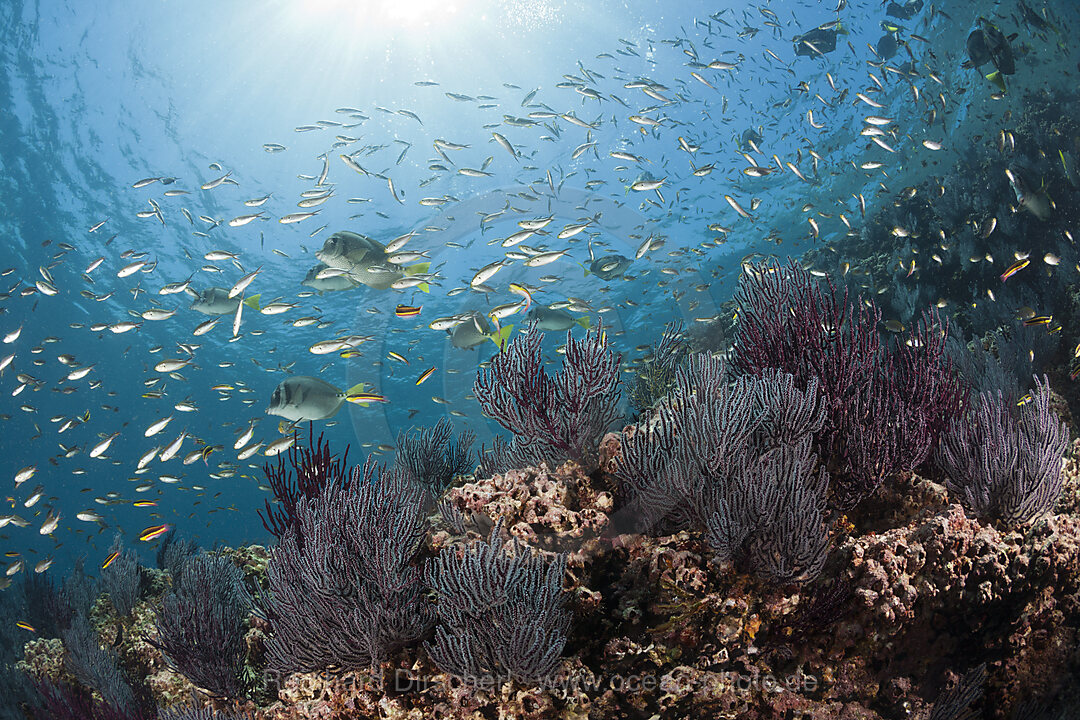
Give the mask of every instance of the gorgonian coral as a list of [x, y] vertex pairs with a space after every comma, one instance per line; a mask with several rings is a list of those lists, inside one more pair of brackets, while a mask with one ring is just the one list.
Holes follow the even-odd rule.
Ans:
[[1047, 381], [1036, 378], [1030, 401], [1021, 408], [1018, 415], [1012, 411], [1000, 392], [980, 394], [972, 412], [966, 417], [953, 421], [943, 438], [936, 460], [947, 476], [947, 486], [967, 511], [979, 517], [999, 520], [1008, 525], [1021, 524], [1049, 511], [1061, 492], [1063, 479], [1061, 460], [1068, 443], [1068, 429], [1050, 409], [1050, 391]]
[[316, 498], [326, 486], [348, 486], [351, 478], [347, 461], [348, 446], [341, 456], [333, 455], [322, 434], [314, 441], [312, 427], [309, 423], [309, 439], [306, 447], [300, 447], [295, 444], [283, 455], [278, 455], [276, 465], [264, 464], [265, 474], [276, 502], [265, 501], [265, 514], [259, 512], [265, 528], [280, 539], [287, 530], [296, 524], [299, 501], [303, 498]]
[[189, 679], [192, 683], [213, 695], [230, 698], [242, 698], [250, 688], [241, 680], [245, 651], [244, 639], [246, 615], [253, 609], [253, 603], [244, 585], [241, 571], [225, 557], [205, 555], [190, 557], [174, 584], [174, 590], [165, 596], [156, 619], [157, 637], [146, 638], [150, 644], [162, 651], [169, 666]]
[[827, 408], [825, 423], [815, 439], [815, 447], [832, 474], [832, 504], [843, 509], [870, 495], [888, 477], [921, 465], [937, 442], [941, 432], [964, 407], [967, 393], [945, 353], [949, 325], [932, 313], [926, 313], [911, 333], [889, 348], [881, 341], [878, 327], [880, 312], [872, 302], [851, 303], [846, 289], [841, 293], [829, 277], [823, 286], [794, 261], [786, 266], [770, 263], [754, 266], [745, 274], [735, 299], [738, 306], [738, 336], [732, 366], [741, 374], [756, 375], [771, 367], [792, 375], [798, 387], [805, 389], [812, 380], [818, 383]]
[[427, 530], [424, 512], [426, 492], [414, 479], [399, 471], [380, 472], [370, 458], [363, 468], [355, 468], [348, 488], [339, 483], [327, 484], [317, 497], [301, 497], [296, 506], [296, 524], [285, 531], [278, 546], [272, 552], [268, 567], [270, 594], [266, 610], [273, 629], [266, 642], [268, 664], [272, 670], [282, 673], [322, 670], [327, 668], [366, 669], [387, 658], [394, 649], [420, 639], [431, 626], [431, 617], [423, 600], [420, 571], [413, 562]]
[[706, 540], [721, 560], [740, 564], [761, 577], [778, 582], [805, 581], [817, 575], [825, 560], [828, 534], [823, 512], [829, 477], [812, 451], [812, 435], [823, 427], [825, 407], [813, 379], [806, 390], [798, 390], [791, 376], [768, 368], [759, 376], [727, 377], [722, 361], [707, 354], [692, 355], [677, 371], [675, 391], [624, 439], [617, 475], [623, 485], [625, 503], [617, 519], [624, 529], [664, 532], [684, 528], [704, 529]]
[[141, 574], [135, 551], [131, 549], [124, 549], [122, 538], [118, 532], [110, 549], [110, 553], [118, 553], [111, 563], [102, 570], [99, 582], [100, 589], [107, 593], [116, 613], [121, 616], [130, 615], [139, 597], [141, 582]]
[[472, 470], [473, 453], [471, 447], [476, 438], [472, 431], [464, 431], [454, 438], [452, 422], [443, 417], [432, 429], [420, 428], [398, 434], [395, 464], [408, 472], [437, 498], [448, 487], [455, 477]]
[[508, 544], [503, 541], [500, 522], [491, 532], [487, 541], [473, 543], [460, 553], [455, 549], [445, 549], [425, 567], [425, 581], [436, 593], [438, 622], [434, 641], [426, 646], [432, 658], [441, 669], [476, 685], [492, 688], [509, 677], [524, 683], [538, 683], [550, 677], [558, 665], [570, 623], [570, 614], [565, 605], [562, 589], [567, 560], [564, 554], [546, 560], [515, 540]]
[[483, 471], [488, 474], [516, 467], [538, 466], [542, 461], [553, 467], [571, 458], [588, 469], [596, 466], [598, 441], [619, 416], [621, 356], [609, 349], [602, 325], [598, 325], [581, 339], [574, 339], [568, 331], [562, 370], [553, 377], [545, 371], [541, 348], [543, 336], [535, 327], [516, 337], [492, 360], [489, 368], [480, 370], [473, 390], [484, 412], [515, 435], [510, 444], [500, 442], [481, 458]]

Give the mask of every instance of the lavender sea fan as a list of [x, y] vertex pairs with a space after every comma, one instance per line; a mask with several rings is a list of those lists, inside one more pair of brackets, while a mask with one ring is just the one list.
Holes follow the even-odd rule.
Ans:
[[173, 591], [164, 598], [156, 620], [157, 637], [146, 640], [162, 652], [169, 666], [212, 695], [230, 698], [242, 698], [251, 688], [241, 681], [245, 652], [244, 635], [246, 630], [245, 621], [254, 605], [244, 586], [241, 571], [226, 558], [203, 555], [189, 558]]
[[562, 370], [553, 377], [544, 370], [541, 346], [543, 335], [532, 326], [529, 331], [514, 338], [504, 350], [493, 358], [489, 368], [480, 371], [474, 386], [474, 392], [485, 413], [515, 435], [510, 444], [497, 443], [495, 451], [482, 457], [482, 468], [486, 473], [547, 462], [553, 466], [571, 458], [588, 470], [595, 467], [599, 440], [619, 415], [620, 388], [619, 367], [621, 357], [608, 348], [603, 327], [599, 325], [579, 341], [568, 334]]
[[367, 669], [388, 658], [393, 649], [420, 639], [431, 626], [431, 616], [423, 601], [420, 573], [413, 562], [426, 532], [424, 489], [405, 473], [393, 471], [376, 474], [376, 465], [370, 458], [363, 470], [355, 467], [349, 491], [338, 485], [326, 485], [318, 497], [303, 497], [297, 502], [295, 527], [288, 530], [272, 553], [268, 568], [270, 591], [267, 612], [273, 628], [266, 644], [268, 665], [272, 671], [283, 673], [333, 669]]
[[1061, 492], [1063, 482], [1061, 460], [1068, 443], [1068, 429], [1050, 409], [1050, 391], [1045, 376], [1041, 382], [1036, 378], [1030, 402], [1022, 407], [1017, 418], [1000, 392], [980, 394], [970, 417], [954, 420], [944, 435], [936, 460], [947, 475], [947, 486], [967, 511], [979, 517], [997, 519], [1008, 525], [1022, 524], [1050, 510]]
[[562, 579], [566, 570], [567, 556], [559, 555], [550, 560], [533, 555], [531, 550], [515, 541], [507, 546], [501, 538], [501, 521], [491, 532], [488, 540], [472, 544], [461, 555], [455, 550], [444, 550], [425, 567], [425, 581], [437, 594], [436, 609], [439, 621], [434, 642], [425, 645], [433, 660], [443, 670], [476, 685], [491, 687], [508, 678], [524, 683], [542, 682], [554, 673], [566, 641], [570, 618], [562, 593]]

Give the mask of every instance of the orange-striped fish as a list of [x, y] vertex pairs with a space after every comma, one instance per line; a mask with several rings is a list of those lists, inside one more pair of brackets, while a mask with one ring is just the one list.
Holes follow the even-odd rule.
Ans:
[[396, 306], [395, 313], [396, 317], [412, 317], [420, 314], [423, 306], [409, 306], [400, 304]]
[[171, 530], [171, 526], [167, 524], [161, 524], [163, 525], [152, 526], [145, 529], [142, 532], [139, 536], [139, 540], [146, 542], [148, 542], [165, 534]]
[[119, 555], [121, 551], [114, 551], [108, 555], [101, 567], [102, 570], [106, 569], [114, 562]]
[[385, 403], [390, 401], [384, 396], [373, 393], [358, 393], [346, 396], [346, 400], [353, 403], [367, 403], [376, 402]]
[[36, 632], [35, 628], [28, 623], [21, 621], [17, 621], [16, 626], [22, 629], [32, 632]]
[[437, 367], [431, 367], [423, 372], [416, 381], [414, 384], [418, 386], [427, 380], [436, 371]]
[[1030, 263], [1029, 259], [1025, 258], [1015, 262], [1006, 269], [1000, 276], [1001, 281], [1004, 282], [1012, 276], [1029, 265]]
[[1024, 326], [1047, 325], [1052, 321], [1052, 316], [1034, 316], [1023, 321]]
[[157, 506], [156, 501], [146, 500], [140, 500], [133, 503], [134, 507], [153, 507]]

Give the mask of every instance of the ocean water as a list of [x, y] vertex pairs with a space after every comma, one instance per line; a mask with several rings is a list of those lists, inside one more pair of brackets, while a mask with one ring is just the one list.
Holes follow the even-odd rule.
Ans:
[[[277, 385], [292, 375], [316, 376], [344, 391], [362, 383], [386, 402], [350, 403], [313, 429], [357, 460], [372, 452], [390, 463], [397, 434], [447, 418], [488, 446], [501, 429], [483, 416], [471, 392], [477, 368], [499, 350], [493, 341], [460, 350], [433, 321], [522, 301], [510, 284], [526, 285], [534, 305], [571, 302], [571, 315], [604, 325], [629, 378], [669, 321], [693, 330], [722, 325], [746, 261], [794, 258], [829, 272], [860, 262], [869, 223], [904, 188], [949, 175], [974, 146], [1011, 127], [1034, 95], [1075, 94], [1079, 54], [1073, 38], [1080, 6], [1068, 0], [1028, 3], [1049, 13], [1058, 30], [1038, 33], [1025, 23], [1015, 2], [929, 2], [909, 19], [889, 18], [877, 1], [771, 3], [535, 0], [186, 2], [7, 0], [0, 6], [0, 234], [4, 237], [0, 356], [14, 355], [0, 377], [4, 510], [28, 522], [0, 529], [5, 566], [54, 560], [47, 572], [59, 579], [81, 559], [96, 573], [117, 535], [151, 565], [154, 544], [137, 540], [143, 530], [163, 524], [206, 547], [270, 541], [255, 511], [264, 505], [263, 451], [240, 461], [233, 443], [254, 423], [252, 442], [272, 443], [288, 433], [266, 409]], [[424, 253], [403, 264], [430, 263], [429, 291], [370, 288], [320, 293], [301, 285], [325, 239], [347, 229], [385, 244], [413, 232], [400, 251]], [[189, 293], [160, 294], [169, 282], [227, 289], [258, 269], [244, 296], [296, 305], [274, 315], [246, 306], [235, 336], [232, 312], [204, 335], [192, 331], [210, 317], [191, 310]], [[966, 36], [982, 13], [1012, 34], [1017, 67], [1004, 94], [979, 71], [964, 67]], [[834, 51], [798, 56], [794, 36], [835, 20], [843, 26]], [[981, 184], [1006, 185], [1004, 164], [954, 179], [948, 192], [979, 194]], [[952, 294], [946, 315], [985, 299], [987, 287], [937, 279]], [[588, 271], [591, 255], [619, 254], [632, 261], [623, 275], [606, 280]], [[891, 270], [862, 289], [884, 298], [922, 276]], [[185, 434], [176, 458], [138, 465], [140, 456]], [[877, 56], [885, 22], [900, 24], [896, 56]], [[345, 336], [362, 336], [353, 347], [318, 355], [311, 346]], [[910, 241], [884, 232], [895, 253], [894, 262], [911, 262]], [[543, 230], [511, 248], [502, 242], [532, 220]], [[882, 146], [861, 132], [869, 115], [884, 118]], [[567, 251], [547, 265], [527, 266], [529, 252]], [[566, 333], [551, 331], [544, 347], [555, 363]], [[504, 263], [479, 289], [470, 286], [481, 267]], [[499, 321], [516, 335], [528, 323], [516, 312]], [[207, 445], [218, 449], [186, 466], [181, 458]], [[154, 367], [169, 358], [190, 361], [172, 373]], [[296, 203], [328, 190], [332, 195], [308, 209]], [[1039, 286], [1033, 282], [1023, 302], [1037, 309]], [[1074, 256], [1063, 256], [1057, 272], [1076, 272]], [[421, 307], [418, 316], [397, 317], [398, 305]], [[98, 458], [89, 451], [111, 435], [116, 437]], [[153, 309], [176, 312], [165, 320], [145, 319]], [[14, 475], [31, 466], [34, 475], [16, 487]], [[146, 429], [171, 416], [166, 428], [150, 437]], [[997, 256], [995, 277], [1015, 260]], [[58, 514], [53, 533], [38, 529]], [[78, 520], [89, 509], [101, 519]]]

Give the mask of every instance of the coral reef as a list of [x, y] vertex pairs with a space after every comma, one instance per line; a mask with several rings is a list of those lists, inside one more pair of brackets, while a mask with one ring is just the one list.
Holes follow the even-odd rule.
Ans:
[[[47, 635], [23, 646], [20, 676], [39, 684], [32, 692], [11, 683], [29, 717], [145, 719], [155, 704], [170, 718], [267, 720], [637, 718], [933, 720], [1055, 717], [1076, 700], [1080, 658], [1080, 442], [1067, 445], [1066, 406], [1043, 379], [1015, 412], [1003, 392], [983, 393], [967, 407], [968, 375], [953, 370], [946, 323], [930, 312], [896, 343], [881, 339], [877, 309], [797, 266], [750, 267], [729, 367], [717, 355], [688, 352], [673, 327], [657, 345], [654, 373], [642, 379], [656, 396], [627, 427], [610, 432], [619, 412], [619, 363], [600, 329], [568, 342], [562, 372], [552, 377], [544, 368], [538, 331], [520, 335], [477, 377], [477, 398], [515, 437], [482, 455], [480, 469], [469, 475], [471, 436], [453, 438], [449, 422], [401, 435], [397, 463], [385, 469], [372, 458], [352, 469], [320, 436], [265, 469], [276, 498], [261, 516], [278, 543], [197, 553], [194, 544], [170, 538], [159, 553], [160, 572], [122, 563], [115, 577], [94, 588], [79, 571], [62, 588], [29, 580], [20, 599], [56, 609], [38, 628]], [[8, 628], [0, 637], [27, 642]]]

